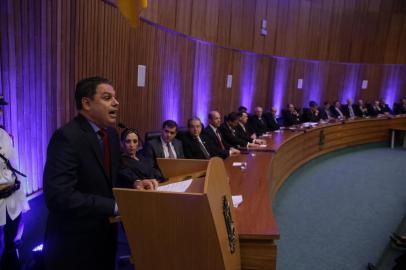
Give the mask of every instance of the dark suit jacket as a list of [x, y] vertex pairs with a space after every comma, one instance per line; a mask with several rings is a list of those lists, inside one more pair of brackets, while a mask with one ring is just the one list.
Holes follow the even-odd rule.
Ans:
[[234, 129], [236, 130], [236, 134], [239, 138], [243, 140], [247, 143], [249, 142], [252, 143], [253, 141], [253, 139], [251, 137], [252, 134], [250, 133], [248, 128], [246, 127], [248, 126], [244, 126], [244, 128], [240, 125], [242, 125], [241, 123]]
[[[350, 113], [349, 106], [350, 105], [346, 104], [341, 106], [341, 110], [345, 117], [349, 118], [350, 116], [351, 118]], [[355, 117], [356, 115], [355, 110], [355, 106], [354, 104], [350, 106], [352, 107], [354, 114]]]
[[93, 129], [85, 117], [79, 115], [54, 133], [48, 146], [47, 157], [44, 171], [43, 184], [45, 201], [49, 211], [45, 236], [44, 255], [46, 269], [114, 269], [117, 229], [115, 224], [110, 224], [108, 218], [114, 215], [115, 201], [113, 197], [112, 188], [116, 180], [120, 157], [118, 136], [114, 129], [108, 127], [111, 161], [111, 177], [107, 174], [103, 166], [103, 157], [101, 143]]
[[219, 129], [225, 141], [230, 145], [237, 148], [238, 147], [246, 147], [248, 142], [238, 136], [236, 130], [233, 128], [232, 128], [225, 123], [223, 123], [220, 127]]
[[328, 108], [324, 107], [320, 108], [320, 115], [321, 119], [326, 120], [328, 120], [328, 114], [329, 112], [332, 118], [331, 111], [331, 106]]
[[154, 164], [148, 157], [144, 157], [141, 153], [137, 153], [138, 160], [132, 158], [126, 155], [122, 155], [120, 168], [118, 172], [118, 178], [116, 186], [124, 188], [132, 188], [133, 184], [134, 184], [135, 180], [152, 179], [156, 179], [160, 180], [163, 179], [161, 172], [152, 165]]
[[384, 113], [387, 112], [391, 114], [392, 114], [392, 111], [388, 104], [385, 104], [381, 106], [382, 110]]
[[285, 121], [286, 126], [290, 126], [299, 124], [300, 122], [300, 114], [299, 116], [293, 115], [290, 111], [286, 110], [284, 110], [283, 113], [284, 123]]
[[361, 117], [365, 117], [369, 115], [367, 107], [365, 106], [361, 107], [363, 108], [363, 111], [359, 105], [353, 105], [354, 107], [354, 111], [356, 115], [356, 116]]
[[380, 114], [384, 114], [384, 112], [382, 108], [380, 107], [379, 109], [376, 107], [372, 105], [370, 105], [369, 110], [369, 114], [372, 116], [378, 116]]
[[265, 113], [264, 116], [269, 131], [272, 131], [280, 129], [280, 127], [277, 121], [274, 117], [270, 111], [269, 113]]
[[[204, 154], [200, 148], [199, 141], [198, 143], [197, 139], [188, 132], [181, 135], [180, 138], [183, 144], [184, 156], [188, 159], [206, 159], [206, 158]], [[205, 147], [209, 154], [210, 156], [210, 152], [214, 152], [212, 151], [214, 150], [210, 149], [211, 145], [210, 143], [206, 143], [210, 140], [203, 134], [201, 134], [200, 137]]]
[[223, 150], [217, 138], [217, 136], [212, 129], [209, 124], [204, 130], [202, 133], [206, 136], [207, 140], [206, 141], [207, 147], [208, 145], [209, 151], [211, 156], [216, 156], [220, 157], [224, 159], [228, 157], [229, 155], [229, 150], [231, 146], [222, 136], [220, 131], [220, 134], [222, 143], [225, 149]]
[[[157, 138], [152, 139], [145, 143], [144, 148], [144, 152], [145, 156], [152, 158], [154, 160], [156, 160], [156, 158], [165, 158], [162, 143], [160, 137], [159, 137]], [[171, 142], [175, 150], [178, 159], [179, 158], [184, 158], [183, 146], [181, 141], [177, 139], [175, 139]]]
[[[334, 118], [339, 118], [340, 115], [335, 106], [332, 106], [331, 109], [331, 113]], [[342, 106], [339, 107], [341, 108], [339, 108], [344, 117], [345, 117], [345, 114]]]
[[304, 117], [305, 121], [308, 122], [319, 122], [321, 118], [321, 110], [318, 111], [320, 112], [316, 115], [310, 108], [308, 108], [305, 110]]
[[255, 115], [249, 117], [249, 124], [252, 128], [258, 137], [265, 133], [269, 131], [268, 125], [264, 115], [261, 118], [261, 120]]
[[398, 115], [399, 114], [406, 114], [406, 106], [404, 106], [400, 103], [395, 103], [394, 108], [394, 113]]

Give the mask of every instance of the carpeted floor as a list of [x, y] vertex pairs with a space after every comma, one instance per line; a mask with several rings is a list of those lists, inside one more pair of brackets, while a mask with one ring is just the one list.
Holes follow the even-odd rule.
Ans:
[[[277, 270], [300, 270], [304, 269], [321, 270], [352, 270], [365, 269], [368, 262], [378, 263], [387, 244], [389, 234], [397, 229], [405, 214], [406, 198], [405, 194], [406, 186], [406, 151], [400, 148], [390, 149], [386, 146], [374, 144], [341, 150], [325, 155], [308, 163], [289, 177], [278, 193], [274, 204], [274, 210], [280, 231], [281, 238], [278, 242]], [[379, 269], [388, 269], [384, 267]]]

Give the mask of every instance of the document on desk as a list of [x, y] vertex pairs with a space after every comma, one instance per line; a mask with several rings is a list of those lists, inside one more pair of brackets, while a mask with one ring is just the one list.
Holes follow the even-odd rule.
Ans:
[[187, 180], [186, 180], [174, 183], [161, 186], [160, 185], [157, 189], [157, 191], [174, 192], [184, 192], [188, 189], [191, 184], [193, 180], [194, 179], [189, 179]]

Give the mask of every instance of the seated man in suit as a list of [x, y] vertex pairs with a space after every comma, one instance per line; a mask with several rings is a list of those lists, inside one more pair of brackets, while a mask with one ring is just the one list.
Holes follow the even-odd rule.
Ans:
[[263, 116], [263, 109], [264, 108], [257, 106], [254, 111], [256, 113], [250, 117], [249, 120], [249, 124], [253, 129], [257, 136], [260, 136], [265, 133], [269, 131], [270, 131], [266, 122], [266, 121]]
[[354, 111], [356, 116], [359, 117], [365, 117], [369, 116], [368, 110], [364, 103], [362, 99], [359, 99], [357, 103], [354, 107]]
[[343, 110], [339, 101], [336, 100], [334, 103], [334, 106], [331, 107], [331, 113], [333, 117], [340, 120], [345, 119], [345, 114], [344, 116]]
[[380, 106], [383, 111], [385, 115], [389, 115], [392, 114], [392, 111], [388, 104], [387, 104], [383, 98], [381, 98], [379, 102]]
[[321, 109], [320, 112], [321, 119], [329, 121], [328, 120], [334, 119], [333, 115], [331, 113], [331, 105], [327, 100], [326, 102], [325, 100], [324, 105]]
[[300, 115], [293, 104], [288, 104], [286, 110], [284, 110], [283, 115], [283, 116], [286, 126], [290, 126], [300, 124]]
[[280, 127], [277, 121], [276, 117], [277, 109], [274, 107], [272, 107], [270, 111], [270, 112], [264, 114], [264, 117], [265, 119], [269, 130], [272, 131], [279, 130], [280, 128]]
[[220, 125], [219, 129], [222, 136], [226, 142], [232, 146], [237, 148], [240, 147], [258, 147], [259, 145], [260, 144], [253, 143], [253, 139], [251, 142], [246, 140], [245, 139], [240, 137], [237, 132], [236, 129], [239, 125], [239, 119], [240, 117], [238, 113], [234, 112], [228, 114], [226, 122]]
[[381, 107], [380, 103], [377, 99], [370, 107], [369, 114], [372, 116], [379, 117], [384, 115], [384, 111]]
[[399, 115], [400, 114], [406, 114], [406, 98], [402, 98], [400, 102], [400, 103], [397, 104], [394, 109], [395, 114]]
[[245, 112], [241, 112], [239, 113], [238, 114], [239, 118], [239, 122], [237, 126], [235, 128], [237, 136], [239, 137], [247, 142], [259, 144], [263, 144], [266, 142], [257, 138], [255, 133], [248, 123], [248, 114]]
[[173, 159], [180, 158], [184, 158], [183, 147], [182, 142], [176, 138], [177, 130], [178, 126], [176, 122], [172, 120], [165, 120], [162, 125], [161, 135], [159, 138], [155, 138], [147, 141], [144, 147], [144, 154], [154, 160], [157, 158], [169, 158]]
[[212, 150], [210, 149], [210, 145], [208, 142], [209, 139], [202, 133], [202, 124], [200, 118], [195, 117], [188, 120], [187, 124], [188, 128], [188, 132], [184, 134], [180, 138], [183, 144], [183, 149], [185, 158], [192, 159], [210, 159]]
[[347, 104], [343, 106], [342, 106], [344, 113], [347, 118], [351, 118], [352, 119], [356, 117], [356, 115], [354, 107], [353, 100], [349, 98], [348, 100], [347, 98]]
[[310, 122], [319, 122], [321, 118], [319, 109], [318, 108], [318, 104], [314, 101], [310, 101], [309, 103], [309, 107], [310, 107], [306, 112], [305, 117], [305, 121]]
[[210, 140], [212, 144], [213, 153], [210, 153], [214, 156], [218, 156], [224, 158], [228, 157], [230, 155], [236, 155], [240, 153], [240, 151], [232, 147], [223, 137], [220, 131], [221, 119], [221, 114], [217, 111], [211, 111], [208, 116], [209, 121], [209, 125], [203, 131]]

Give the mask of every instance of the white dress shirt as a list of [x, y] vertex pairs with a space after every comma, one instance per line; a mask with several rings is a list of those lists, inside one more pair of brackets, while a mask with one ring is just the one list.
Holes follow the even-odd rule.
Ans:
[[[162, 144], [164, 155], [165, 158], [169, 158], [169, 151], [167, 143], [161, 138], [163, 137], [160, 137], [161, 142]], [[173, 145], [172, 142], [169, 142], [169, 145], [173, 153], [175, 160], [177, 157], [177, 155]]]

